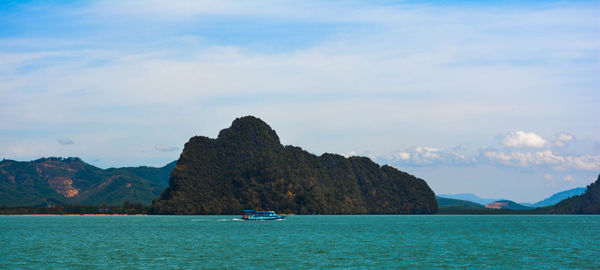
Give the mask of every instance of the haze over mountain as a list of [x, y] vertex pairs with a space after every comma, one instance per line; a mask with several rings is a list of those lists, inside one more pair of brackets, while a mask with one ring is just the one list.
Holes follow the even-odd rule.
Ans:
[[101, 169], [88, 164], [77, 158], [42, 158], [34, 161], [24, 162], [3, 159], [0, 163], [0, 206], [6, 207], [19, 206], [41, 206], [57, 204], [112, 205], [120, 205], [126, 201], [149, 204], [153, 198], [156, 198], [167, 185], [170, 172], [175, 166], [175, 161], [159, 168], [149, 167], [132, 167]]
[[462, 207], [480, 208], [484, 208], [484, 205], [479, 204], [471, 201], [455, 199], [448, 198], [437, 196], [436, 197], [438, 204], [439, 208], [445, 208], [452, 207], [459, 208], [457, 207], [464, 208]]
[[[555, 204], [563, 200], [574, 196], [579, 195], [585, 192], [586, 188], [580, 187], [559, 192], [554, 194], [549, 197], [534, 203], [517, 203], [520, 205], [527, 207], [539, 207], [550, 206]], [[468, 201], [476, 203], [483, 205], [499, 201], [503, 201], [507, 199], [500, 199], [482, 198], [474, 194], [470, 193], [462, 193], [460, 194], [437, 194], [438, 197]]]
[[437, 196], [446, 198], [453, 199], [468, 201], [474, 202], [479, 204], [484, 205], [491, 203], [495, 201], [503, 200], [505, 199], [498, 199], [482, 198], [477, 196], [477, 195], [470, 193], [462, 193], [458, 194], [437, 194]]
[[229, 128], [223, 129], [215, 139], [200, 136], [192, 137], [186, 145], [171, 175], [169, 186], [152, 205], [151, 213], [158, 214], [237, 214], [243, 209], [273, 209], [286, 213], [309, 214], [385, 214], [434, 213], [438, 208], [435, 196], [425, 181], [403, 172], [389, 166], [380, 166], [366, 157], [354, 157], [346, 158], [340, 155], [326, 153], [320, 156], [313, 155], [296, 146], [283, 146], [274, 130], [260, 119], [250, 116], [235, 119]]
[[582, 194], [586, 191], [586, 187], [578, 187], [580, 188], [576, 188], [556, 193], [549, 197], [543, 200], [539, 201], [535, 203], [521, 203], [522, 205], [532, 207], [541, 207], [554, 205], [565, 199], [578, 195]]

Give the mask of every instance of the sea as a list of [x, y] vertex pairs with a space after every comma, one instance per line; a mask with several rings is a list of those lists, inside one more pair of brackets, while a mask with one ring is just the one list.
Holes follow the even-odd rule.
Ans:
[[0, 216], [0, 269], [266, 269], [321, 269], [325, 268], [348, 269], [600, 269], [600, 215], [357, 215], [337, 216], [315, 215], [311, 216], [291, 216], [281, 221], [242, 221], [239, 216]]

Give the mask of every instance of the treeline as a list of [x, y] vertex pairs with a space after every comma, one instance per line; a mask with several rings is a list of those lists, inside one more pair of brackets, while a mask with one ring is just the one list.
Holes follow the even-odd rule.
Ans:
[[503, 209], [481, 208], [469, 207], [453, 206], [448, 207], [440, 207], [436, 214], [447, 215], [504, 215], [530, 215], [547, 214], [551, 214], [551, 207], [545, 207], [527, 210]]
[[148, 213], [149, 206], [146, 206], [141, 203], [133, 203], [126, 201], [123, 205], [117, 206], [110, 206], [104, 205], [100, 206], [78, 205], [56, 205], [49, 207], [10, 207], [0, 208], [0, 215], [18, 215], [41, 214], [70, 215], [87, 214], [105, 214], [109, 215], [114, 214], [129, 215], [144, 214]]

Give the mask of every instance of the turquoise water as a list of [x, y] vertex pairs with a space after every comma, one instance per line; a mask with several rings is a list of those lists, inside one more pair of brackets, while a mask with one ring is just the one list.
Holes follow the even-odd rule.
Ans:
[[233, 216], [0, 216], [0, 269], [37, 268], [77, 268], [81, 269], [108, 268], [144, 268], [148, 269], [203, 268], [426, 268], [510, 269], [600, 268], [600, 216], [432, 216], [291, 216], [285, 221], [242, 221]]

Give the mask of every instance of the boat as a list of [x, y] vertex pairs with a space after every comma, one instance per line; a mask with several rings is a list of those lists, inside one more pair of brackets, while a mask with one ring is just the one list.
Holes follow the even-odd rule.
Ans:
[[243, 210], [244, 213], [242, 217], [243, 220], [249, 220], [247, 221], [254, 220], [282, 220], [286, 218], [286, 216], [284, 215], [278, 215], [273, 211], [263, 211], [247, 210]]

